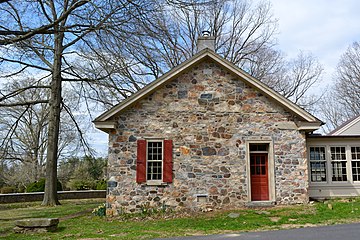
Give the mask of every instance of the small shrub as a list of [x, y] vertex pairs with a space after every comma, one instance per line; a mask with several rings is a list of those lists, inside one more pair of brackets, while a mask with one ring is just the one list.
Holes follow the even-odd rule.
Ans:
[[102, 217], [105, 216], [106, 216], [106, 207], [105, 203], [101, 205], [96, 208], [92, 211], [93, 215]]
[[68, 185], [71, 190], [87, 190], [94, 189], [96, 186], [96, 182], [94, 181], [90, 181], [74, 179], [69, 181]]
[[4, 186], [3, 188], [2, 186], [0, 193], [1, 191], [1, 194], [15, 193], [17, 190], [17, 188], [13, 186]]
[[107, 188], [107, 181], [103, 179], [98, 181], [97, 180], [96, 186], [96, 190], [106, 190]]
[[[38, 181], [30, 184], [26, 186], [26, 192], [43, 192], [45, 189], [45, 179], [43, 178]], [[62, 191], [62, 185], [58, 179], [57, 182], [57, 191]]]

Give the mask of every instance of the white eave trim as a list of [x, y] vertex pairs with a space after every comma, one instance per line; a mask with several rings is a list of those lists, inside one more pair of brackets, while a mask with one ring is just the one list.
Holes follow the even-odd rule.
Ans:
[[321, 127], [322, 123], [323, 122], [310, 122], [298, 121], [300, 122], [296, 122], [297, 127], [298, 125], [298, 130], [309, 131], [313, 131], [317, 130]]
[[94, 124], [96, 128], [108, 133], [111, 130], [115, 129], [115, 123], [116, 125], [115, 121], [93, 121]]

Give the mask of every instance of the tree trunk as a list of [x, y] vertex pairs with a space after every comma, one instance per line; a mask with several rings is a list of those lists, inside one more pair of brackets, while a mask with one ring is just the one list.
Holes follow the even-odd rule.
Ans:
[[57, 195], [57, 169], [58, 147], [58, 143], [60, 123], [61, 101], [62, 101], [61, 92], [62, 83], [61, 70], [61, 65], [63, 48], [62, 44], [63, 44], [64, 33], [58, 32], [54, 34], [54, 59], [53, 64], [51, 85], [50, 108], [49, 120], [48, 137], [47, 157], [46, 168], [46, 177], [44, 197], [42, 205], [51, 206], [60, 205]]

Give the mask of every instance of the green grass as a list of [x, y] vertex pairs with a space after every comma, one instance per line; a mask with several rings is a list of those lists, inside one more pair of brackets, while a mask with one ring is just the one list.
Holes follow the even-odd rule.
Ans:
[[[38, 203], [0, 205], [0, 236], [9, 239], [81, 239], [86, 238], [109, 239], [150, 239], [160, 237], [166, 237], [192, 235], [199, 235], [262, 230], [287, 228], [323, 224], [331, 224], [360, 221], [360, 197], [349, 201], [339, 200], [332, 200], [325, 203], [316, 203], [311, 205], [279, 206], [267, 209], [244, 209], [206, 213], [200, 213], [190, 217], [181, 217], [173, 218], [176, 213], [165, 214], [160, 212], [150, 215], [133, 215], [120, 218], [111, 218], [97, 217], [83, 211], [101, 204], [98, 200], [82, 200], [62, 201], [62, 205], [54, 208], [40, 207]], [[14, 220], [29, 217], [57, 217], [64, 219], [60, 221], [57, 232], [42, 234], [18, 234], [12, 233]], [[230, 218], [228, 213], [238, 213], [240, 217]], [[78, 216], [73, 215], [79, 212], [84, 212]], [[329, 203], [333, 209], [328, 208]], [[73, 217], [62, 218], [69, 215]], [[177, 213], [176, 216], [182, 215]]]

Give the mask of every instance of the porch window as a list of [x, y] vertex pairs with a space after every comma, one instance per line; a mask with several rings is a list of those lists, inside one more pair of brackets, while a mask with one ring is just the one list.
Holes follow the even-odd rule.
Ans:
[[310, 167], [311, 181], [314, 182], [326, 182], [326, 164], [325, 151], [325, 147], [310, 147]]
[[360, 181], [360, 147], [351, 147], [351, 159], [352, 173], [353, 181]]
[[332, 172], [332, 181], [347, 181], [346, 162], [346, 154], [345, 147], [330, 147], [331, 156]]

